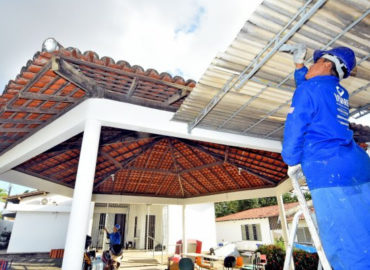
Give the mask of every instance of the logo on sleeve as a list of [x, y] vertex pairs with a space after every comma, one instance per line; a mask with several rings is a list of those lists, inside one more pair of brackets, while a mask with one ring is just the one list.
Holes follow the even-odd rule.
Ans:
[[342, 90], [339, 86], [336, 86], [336, 90], [338, 94], [342, 97], [345, 92], [343, 88]]

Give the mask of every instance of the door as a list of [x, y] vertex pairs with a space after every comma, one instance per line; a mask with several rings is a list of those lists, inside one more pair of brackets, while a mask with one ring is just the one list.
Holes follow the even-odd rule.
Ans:
[[125, 243], [125, 230], [126, 218], [126, 214], [115, 214], [114, 224], [118, 224], [120, 225], [120, 229], [119, 231], [121, 235], [121, 244], [124, 245]]
[[[155, 215], [148, 215], [146, 216], [145, 233], [145, 249], [153, 249], [154, 247], [154, 240], [153, 240], [155, 237]], [[148, 222], [148, 216], [149, 218], [149, 225]], [[149, 238], [146, 237], [149, 235]], [[148, 243], [147, 241], [148, 239]]]

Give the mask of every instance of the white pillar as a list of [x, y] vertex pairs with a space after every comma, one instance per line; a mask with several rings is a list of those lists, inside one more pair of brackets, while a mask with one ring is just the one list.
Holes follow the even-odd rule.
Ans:
[[90, 205], [92, 194], [95, 171], [100, 134], [101, 124], [96, 120], [88, 119], [85, 123], [84, 131], [76, 179], [70, 216], [69, 221], [62, 267], [63, 270], [80, 270], [82, 266], [84, 247], [89, 219]]
[[182, 216], [183, 228], [182, 245], [182, 251], [183, 253], [187, 253], [187, 248], [188, 244], [187, 246], [186, 229], [186, 205], [183, 205], [182, 208]]

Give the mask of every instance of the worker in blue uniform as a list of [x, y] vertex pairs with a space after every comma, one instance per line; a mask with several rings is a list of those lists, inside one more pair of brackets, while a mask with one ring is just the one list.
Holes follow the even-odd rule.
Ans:
[[107, 238], [111, 239], [110, 240], [110, 245], [121, 245], [121, 235], [119, 231], [121, 225], [117, 224], [113, 227], [113, 232], [111, 233], [110, 234], [106, 227], [105, 229], [104, 227], [104, 231], [105, 230], [107, 234]]
[[349, 128], [349, 95], [346, 89], [340, 84], [340, 80], [348, 77], [356, 64], [355, 54], [350, 48], [340, 47], [325, 51], [319, 50], [315, 51], [313, 57], [314, 63], [308, 70], [303, 64], [306, 51], [305, 46], [301, 44], [293, 45], [282, 45], [281, 50], [293, 53], [296, 69], [295, 74], [296, 88], [285, 125], [282, 155], [284, 160], [288, 165], [288, 176], [294, 177], [303, 173], [310, 189], [318, 224], [320, 236], [324, 250], [330, 263], [335, 270], [355, 270], [370, 269], [370, 159], [366, 152], [357, 145], [353, 139], [353, 133]]

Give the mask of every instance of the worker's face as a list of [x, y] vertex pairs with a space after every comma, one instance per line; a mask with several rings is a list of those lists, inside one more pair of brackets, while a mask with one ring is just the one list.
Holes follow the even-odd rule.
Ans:
[[305, 77], [307, 80], [312, 78], [316, 76], [325, 75], [330, 75], [331, 73], [331, 69], [332, 63], [324, 60], [326, 59], [323, 58], [320, 58], [319, 60], [310, 67]]
[[116, 227], [113, 227], [113, 231], [114, 233], [118, 231]]

